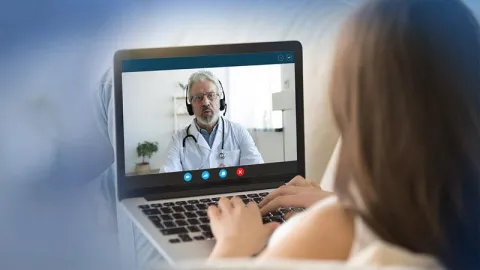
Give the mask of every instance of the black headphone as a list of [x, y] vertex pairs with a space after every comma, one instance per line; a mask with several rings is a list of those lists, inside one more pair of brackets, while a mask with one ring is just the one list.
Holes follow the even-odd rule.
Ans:
[[[220, 100], [220, 111], [224, 111], [224, 115], [223, 113], [224, 117], [226, 113], [227, 105], [225, 99], [225, 94], [222, 83], [221, 82], [218, 78], [217, 80], [221, 89], [223, 97]], [[187, 84], [185, 91], [185, 93], [186, 99], [185, 99], [187, 110], [190, 116], [194, 115], [192, 104], [189, 104], [188, 101], [188, 96], [190, 81]]]

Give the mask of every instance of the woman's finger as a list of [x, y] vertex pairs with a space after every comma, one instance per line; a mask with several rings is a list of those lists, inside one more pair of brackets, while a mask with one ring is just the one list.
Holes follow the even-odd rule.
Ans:
[[285, 185], [290, 186], [308, 186], [309, 184], [307, 180], [301, 176], [296, 176]]
[[308, 182], [309, 186], [314, 187], [320, 187], [319, 183], [315, 181], [311, 180], [307, 180], [309, 179], [305, 180]]
[[229, 213], [233, 210], [233, 206], [231, 200], [227, 198], [223, 197], [218, 201], [218, 207], [222, 213]]
[[240, 208], [240, 209], [245, 207], [245, 205], [242, 199], [236, 196], [231, 199], [231, 203], [234, 208]]
[[258, 204], [252, 201], [250, 201], [246, 206], [247, 208], [259, 211], [259, 207]]
[[258, 205], [261, 208], [268, 204], [271, 201], [277, 197], [286, 195], [290, 195], [298, 193], [300, 187], [294, 186], [282, 186], [274, 190], [263, 199]]
[[221, 213], [220, 209], [216, 206], [215, 205], [211, 205], [208, 207], [207, 214], [210, 220], [218, 220], [220, 218], [221, 214]]
[[278, 210], [280, 208], [285, 207], [283, 208], [290, 207], [304, 207], [303, 204], [304, 204], [304, 200], [302, 200], [302, 196], [299, 194], [296, 194], [292, 195], [287, 195], [279, 196], [268, 202], [267, 204], [260, 208], [260, 213], [261, 211], [262, 216], [274, 211]]

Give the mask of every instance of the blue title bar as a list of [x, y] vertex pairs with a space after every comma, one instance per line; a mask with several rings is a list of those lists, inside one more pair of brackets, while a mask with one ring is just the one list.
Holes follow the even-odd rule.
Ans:
[[123, 60], [122, 72], [138, 72], [143, 71], [166, 70], [188, 69], [203, 68], [225, 67], [240, 66], [265, 65], [294, 63], [294, 52], [271, 52], [267, 53], [232, 54], [224, 55], [218, 55], [198, 56], [186, 57], [164, 58], [143, 59]]

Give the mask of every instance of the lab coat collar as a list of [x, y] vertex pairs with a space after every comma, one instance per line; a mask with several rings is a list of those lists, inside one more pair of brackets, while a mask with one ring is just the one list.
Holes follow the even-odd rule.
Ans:
[[[193, 119], [189, 130], [190, 134], [195, 135], [193, 136], [197, 139], [198, 145], [202, 148], [204, 148], [210, 150], [210, 147], [208, 143], [205, 139], [201, 134], [197, 127], [197, 124], [195, 119]], [[214, 141], [211, 148], [215, 149], [218, 145], [222, 143], [223, 125], [226, 120], [222, 117], [220, 116], [218, 120], [219, 121], [217, 124], [217, 129]]]

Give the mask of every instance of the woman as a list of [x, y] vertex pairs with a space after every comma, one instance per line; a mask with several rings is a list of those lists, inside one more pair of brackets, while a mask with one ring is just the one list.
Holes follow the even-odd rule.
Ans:
[[480, 235], [480, 130], [479, 126], [480, 56], [480, 35], [478, 22], [462, 2], [454, 0], [374, 0], [363, 5], [346, 24], [341, 34], [334, 63], [331, 85], [332, 103], [335, 117], [342, 139], [335, 184], [335, 196], [315, 204], [307, 211], [281, 225], [266, 248], [267, 241], [279, 224], [262, 224], [260, 211], [255, 204], [244, 205], [239, 198], [220, 199], [218, 206], [211, 206], [208, 211], [213, 233], [218, 241], [210, 259], [247, 257], [258, 254], [258, 259], [277, 258], [350, 261], [376, 238], [413, 256], [420, 255], [431, 258], [448, 269], [480, 269]]

